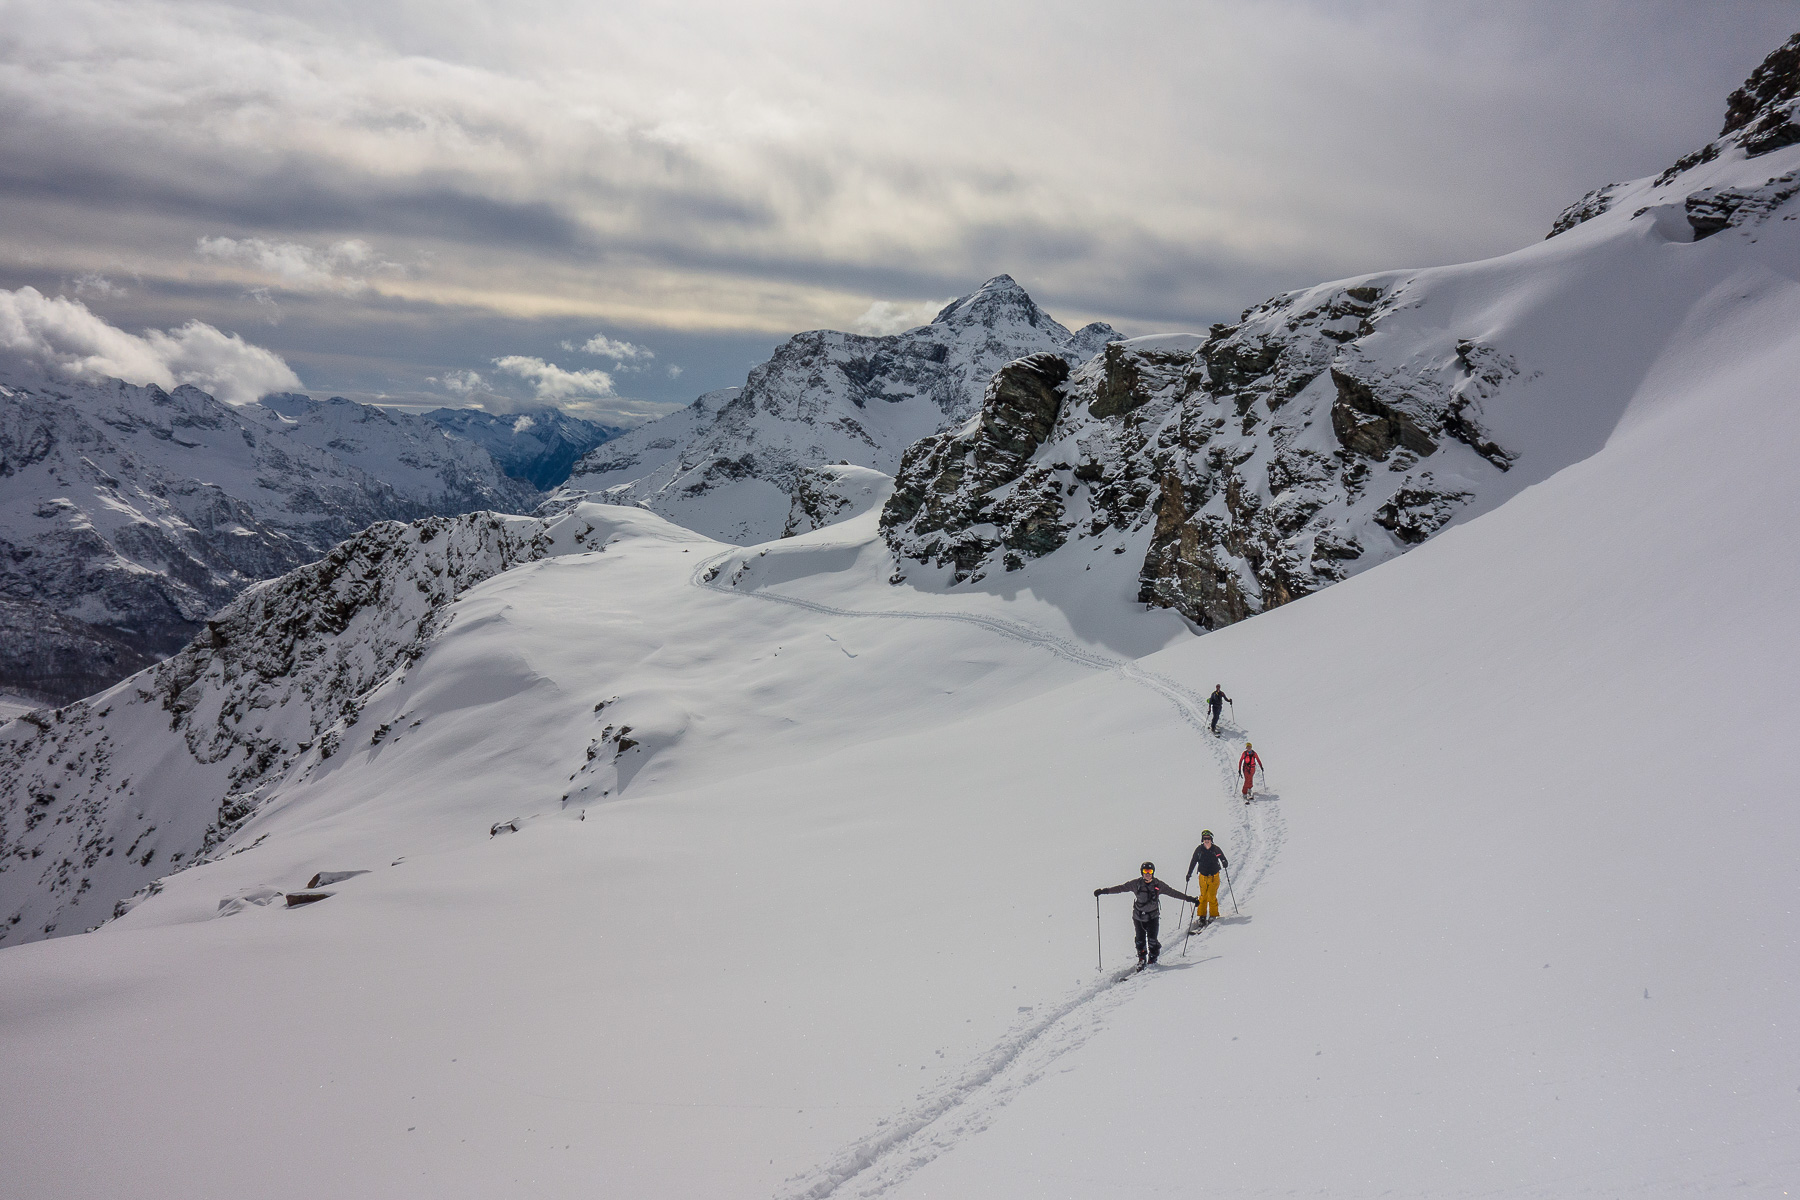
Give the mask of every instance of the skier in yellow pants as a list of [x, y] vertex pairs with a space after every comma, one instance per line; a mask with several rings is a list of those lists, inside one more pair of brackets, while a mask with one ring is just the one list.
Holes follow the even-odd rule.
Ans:
[[1207, 922], [1219, 916], [1218, 895], [1221, 869], [1229, 866], [1226, 856], [1213, 842], [1211, 830], [1203, 830], [1200, 844], [1194, 851], [1187, 873], [1187, 880], [1198, 874], [1198, 900], [1196, 904], [1195, 928], [1204, 927]]

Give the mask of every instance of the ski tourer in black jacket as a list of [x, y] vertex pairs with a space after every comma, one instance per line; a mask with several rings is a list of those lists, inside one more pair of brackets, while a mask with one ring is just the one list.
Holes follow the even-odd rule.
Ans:
[[1201, 876], [1217, 875], [1222, 867], [1229, 867], [1229, 861], [1216, 843], [1210, 847], [1203, 844], [1197, 847], [1193, 853], [1187, 875], [1191, 877], [1197, 874]]
[[1190, 903], [1199, 903], [1195, 897], [1185, 895], [1164, 882], [1151, 876], [1138, 878], [1114, 887], [1097, 889], [1095, 895], [1135, 892], [1133, 915], [1136, 922], [1146, 922], [1160, 915], [1160, 895], [1166, 895]]

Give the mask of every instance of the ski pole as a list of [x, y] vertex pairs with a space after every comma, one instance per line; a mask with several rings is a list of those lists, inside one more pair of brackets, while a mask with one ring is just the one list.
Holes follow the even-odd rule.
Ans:
[[1221, 870], [1224, 875], [1228, 887], [1228, 891], [1232, 899], [1234, 910], [1234, 915], [1241, 915], [1235, 897], [1235, 892], [1230, 883], [1228, 869], [1222, 866]]
[[1103, 970], [1103, 956], [1101, 950], [1101, 926], [1100, 903], [1099, 897], [1096, 895], [1096, 936], [1097, 958], [1097, 969]]

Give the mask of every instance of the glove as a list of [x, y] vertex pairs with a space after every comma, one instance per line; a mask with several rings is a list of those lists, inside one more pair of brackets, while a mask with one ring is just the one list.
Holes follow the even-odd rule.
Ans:
[[1099, 897], [1102, 893], [1104, 889], [1100, 888], [1096, 888], [1093, 893], [1095, 897]]

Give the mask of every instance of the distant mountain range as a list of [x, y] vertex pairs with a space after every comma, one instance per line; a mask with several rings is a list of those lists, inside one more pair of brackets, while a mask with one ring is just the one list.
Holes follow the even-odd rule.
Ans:
[[290, 571], [376, 522], [474, 511], [528, 512], [542, 499], [538, 481], [553, 487], [576, 456], [617, 431], [545, 409], [498, 418], [477, 410], [440, 410], [424, 418], [337, 398], [321, 401], [294, 394], [269, 395], [260, 405], [230, 406], [195, 388], [70, 383], [23, 365], [0, 368], [0, 555], [0, 689], [50, 703], [86, 695], [182, 647], [209, 616], [253, 583]]

